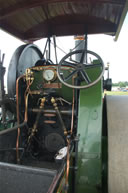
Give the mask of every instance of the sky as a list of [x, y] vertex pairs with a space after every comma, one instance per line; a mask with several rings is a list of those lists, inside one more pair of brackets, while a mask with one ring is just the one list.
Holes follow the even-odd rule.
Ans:
[[[128, 81], [128, 58], [127, 60], [128, 54], [128, 14], [127, 14], [121, 31], [118, 39], [116, 43], [114, 40], [114, 37], [107, 35], [89, 35], [88, 38], [88, 50], [94, 51], [95, 52], [102, 57], [103, 60], [105, 65], [105, 67], [109, 61], [110, 65], [110, 78], [112, 78], [113, 82], [126, 81]], [[5, 53], [5, 57], [4, 66], [6, 67], [5, 84], [6, 86], [7, 76], [7, 70], [12, 56], [17, 47], [25, 43], [8, 34], [0, 30], [0, 49], [2, 53]], [[57, 45], [63, 49], [66, 53], [75, 46], [74, 39], [73, 37], [61, 37], [57, 38]], [[46, 40], [47, 39], [43, 39], [43, 40], [36, 41], [35, 44], [43, 51]], [[58, 50], [57, 51], [58, 55], [61, 57], [57, 59], [60, 60], [64, 55], [64, 54]], [[54, 54], [53, 52], [52, 57]]]

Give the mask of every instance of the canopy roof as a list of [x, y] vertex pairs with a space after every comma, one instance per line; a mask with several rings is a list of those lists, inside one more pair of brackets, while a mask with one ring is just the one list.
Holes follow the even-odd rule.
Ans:
[[64, 0], [4, 0], [0, 0], [0, 28], [5, 31], [15, 36], [24, 41], [33, 41], [44, 37], [48, 37], [54, 35], [58, 36], [73, 35], [77, 35], [77, 34], [81, 35], [86, 33], [91, 34], [103, 33], [113, 35], [115, 35], [118, 30], [120, 23], [122, 15], [124, 15], [124, 11], [126, 12], [126, 0]]

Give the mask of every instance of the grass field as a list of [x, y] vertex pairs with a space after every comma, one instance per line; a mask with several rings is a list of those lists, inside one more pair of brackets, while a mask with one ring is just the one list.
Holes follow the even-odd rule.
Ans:
[[128, 95], [128, 92], [115, 91], [105, 91], [105, 94], [110, 95]]

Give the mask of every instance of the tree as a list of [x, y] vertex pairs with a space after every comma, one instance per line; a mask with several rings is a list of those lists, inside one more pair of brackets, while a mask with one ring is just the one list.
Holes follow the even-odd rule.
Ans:
[[126, 86], [125, 82], [120, 82], [119, 85], [120, 88], [125, 87], [126, 87]]

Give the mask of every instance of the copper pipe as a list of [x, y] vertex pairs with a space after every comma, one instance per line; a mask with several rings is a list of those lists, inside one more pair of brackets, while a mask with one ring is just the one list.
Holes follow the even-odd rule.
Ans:
[[49, 117], [55, 117], [57, 115], [55, 114], [45, 113], [44, 116]]
[[17, 122], [19, 123], [20, 122], [19, 117], [19, 91], [18, 93], [19, 87], [19, 81], [24, 77], [26, 76], [24, 75], [23, 75], [19, 77], [16, 82], [16, 100], [17, 106], [16, 104], [17, 116]]
[[24, 96], [25, 103], [25, 107], [24, 120], [26, 123], [28, 120], [28, 113], [27, 115], [28, 109], [28, 99], [29, 93], [26, 93], [28, 94]]
[[[75, 96], [75, 90], [73, 88], [73, 93], [72, 106], [72, 114], [71, 127], [71, 135], [73, 131], [74, 119], [74, 110]], [[74, 85], [74, 79], [73, 77], [72, 82]]]
[[[18, 124], [20, 124], [19, 111], [19, 82], [23, 77], [24, 79], [25, 75], [23, 75], [19, 77], [16, 82], [16, 97], [17, 107], [16, 105], [17, 113], [17, 120]], [[19, 157], [19, 150], [18, 152], [19, 146], [19, 142], [20, 132], [20, 128], [18, 128], [17, 138], [16, 143], [16, 153], [17, 163], [19, 163], [20, 162]], [[25, 103], [25, 115], [24, 122], [27, 122], [27, 107], [28, 97], [28, 93], [27, 96], [24, 98], [26, 98]], [[26, 94], [29, 89], [29, 88], [33, 81], [30, 83], [30, 81], [25, 92], [25, 96]]]
[[[70, 139], [67, 139], [67, 145], [68, 143], [67, 150], [67, 161], [66, 176], [66, 188], [65, 193], [68, 193], [68, 180], [69, 174], [70, 160], [70, 156], [69, 152], [70, 146]], [[74, 97], [75, 93], [75, 91], [73, 88], [73, 94], [72, 107], [72, 111], [71, 126], [71, 135], [73, 131], [74, 119], [74, 110], [75, 96]], [[74, 83], [74, 79], [72, 79], [73, 84]]]
[[25, 108], [24, 121], [27, 122], [28, 121], [28, 117], [27, 113], [28, 109], [28, 97], [30, 93], [29, 90], [30, 92], [30, 87], [33, 82], [33, 81], [32, 79], [31, 83], [29, 79], [27, 87], [24, 94]]
[[45, 120], [44, 123], [49, 124], [55, 124], [56, 122], [57, 121], [49, 120]]
[[[19, 89], [19, 81], [26, 75], [23, 75], [19, 77], [16, 82], [16, 101], [17, 105], [16, 103], [17, 116], [17, 120], [18, 124], [20, 124], [19, 113], [19, 91], [18, 93]], [[20, 160], [19, 159], [19, 150], [18, 152], [19, 144], [20, 130], [20, 129], [19, 127], [17, 133], [16, 148], [16, 152], [17, 162], [18, 164]]]
[[70, 143], [70, 139], [67, 139], [67, 145], [68, 143], [67, 150], [67, 162], [66, 175], [66, 183], [65, 181], [66, 188], [65, 193], [68, 193], [68, 181], [69, 173], [70, 159], [69, 161], [70, 157], [69, 153]]
[[30, 83], [30, 80], [28, 80], [27, 84], [27, 88], [26, 88], [24, 96], [25, 94], [26, 96], [27, 92], [31, 92], [30, 89], [31, 84], [32, 86], [33, 81], [32, 79]]
[[72, 114], [71, 127], [71, 135], [73, 131], [74, 119], [74, 107], [75, 99], [74, 92], [74, 88], [73, 91], [73, 96], [72, 109]]

